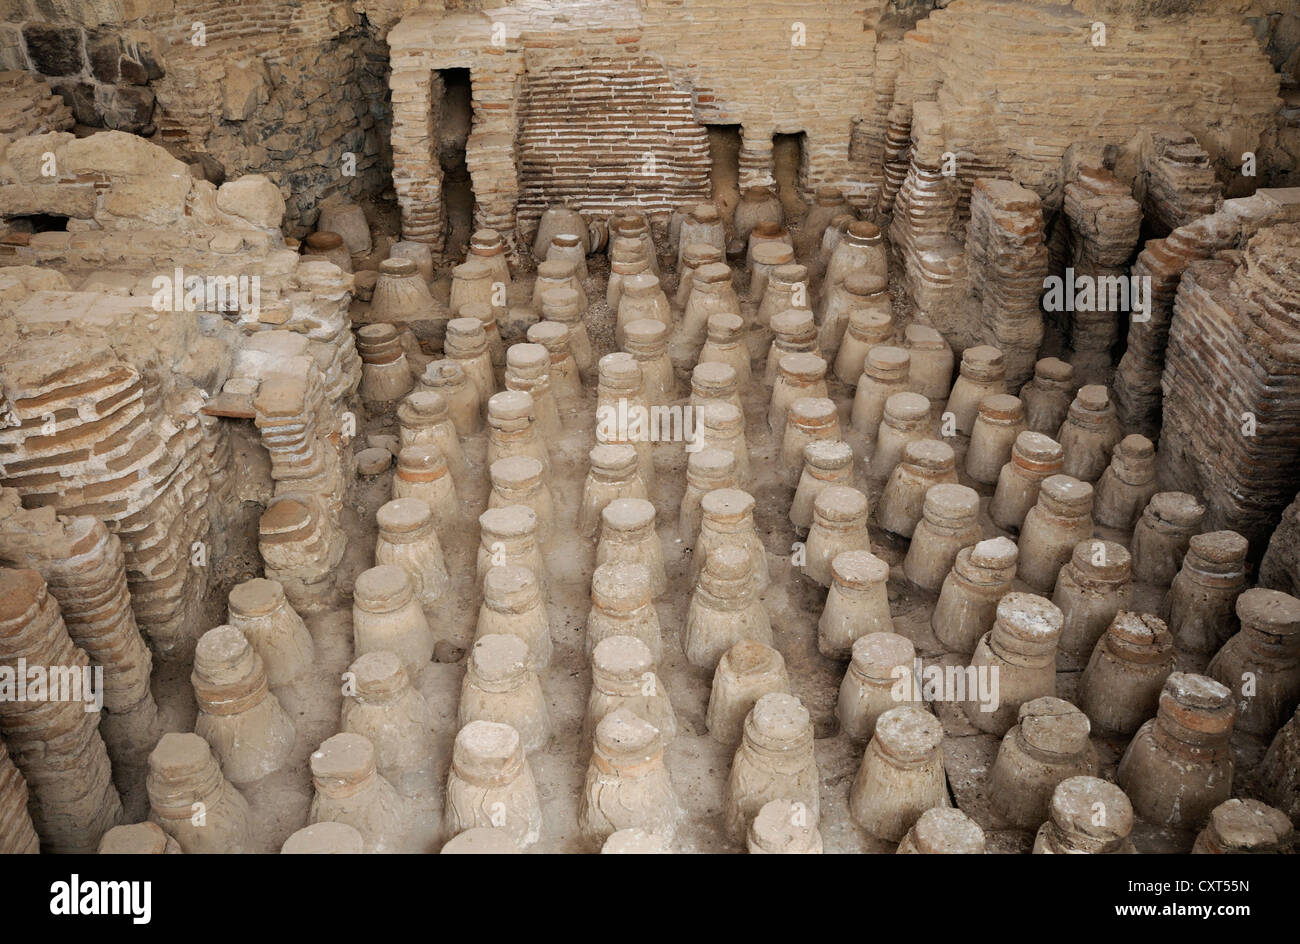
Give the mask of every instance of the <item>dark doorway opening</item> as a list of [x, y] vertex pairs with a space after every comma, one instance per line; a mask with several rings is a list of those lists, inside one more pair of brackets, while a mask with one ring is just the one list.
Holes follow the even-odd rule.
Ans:
[[466, 157], [467, 144], [472, 125], [472, 88], [469, 70], [464, 67], [438, 71], [443, 88], [435, 117], [436, 152], [442, 173], [442, 200], [446, 230], [444, 247], [447, 257], [458, 260], [465, 254], [473, 228], [475, 197]]
[[807, 208], [802, 195], [807, 189], [807, 166], [806, 133], [802, 131], [790, 134], [773, 134], [773, 171], [778, 197], [781, 202], [787, 220], [800, 220]]
[[31, 214], [8, 217], [4, 221], [9, 231], [23, 233], [62, 232], [67, 231], [68, 217], [50, 214]]
[[730, 218], [739, 200], [739, 157], [742, 144], [741, 124], [716, 124], [706, 126], [709, 141], [711, 165], [711, 197], [726, 220]]

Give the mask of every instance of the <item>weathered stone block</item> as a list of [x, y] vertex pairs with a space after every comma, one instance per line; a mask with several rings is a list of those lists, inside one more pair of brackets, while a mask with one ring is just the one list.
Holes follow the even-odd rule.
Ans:
[[130, 30], [121, 35], [128, 56], [143, 68], [147, 81], [155, 81], [163, 77], [165, 73], [162, 56], [162, 43], [152, 34], [143, 30]]
[[14, 184], [0, 187], [0, 216], [47, 214], [72, 218], [89, 219], [93, 217], [96, 205], [94, 189], [89, 185], [49, 183], [43, 186]]
[[23, 28], [23, 34], [29, 59], [36, 70], [47, 76], [71, 76], [81, 74], [85, 68], [84, 35], [81, 29], [30, 24]]
[[116, 33], [99, 32], [87, 36], [86, 51], [92, 75], [101, 82], [116, 83], [121, 77], [119, 62], [122, 57], [122, 45], [119, 37]]
[[222, 211], [242, 218], [260, 227], [278, 229], [284, 216], [286, 205], [278, 187], [267, 177], [259, 174], [250, 174], [222, 185], [217, 192], [217, 206]]
[[99, 115], [96, 107], [95, 96], [95, 87], [92, 83], [83, 81], [66, 82], [53, 86], [54, 90], [60, 95], [71, 109], [77, 122], [82, 124], [95, 125], [99, 123]]
[[268, 101], [269, 93], [265, 69], [259, 61], [248, 65], [227, 64], [222, 91], [222, 117], [230, 121], [243, 121], [251, 117]]
[[104, 126], [111, 129], [143, 134], [151, 133], [155, 106], [155, 95], [149, 88], [141, 86], [100, 86], [96, 93], [96, 104], [101, 114]]
[[129, 84], [140, 85], [148, 84], [148, 71], [142, 64], [128, 56], [123, 55], [119, 57], [118, 68], [121, 81]]

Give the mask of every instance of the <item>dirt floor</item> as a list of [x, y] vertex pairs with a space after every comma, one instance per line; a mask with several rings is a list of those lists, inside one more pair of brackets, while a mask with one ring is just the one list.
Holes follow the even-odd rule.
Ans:
[[[765, 428], [769, 391], [756, 382], [743, 395], [749, 444], [756, 473], [756, 523], [768, 554], [772, 580], [763, 597], [794, 691], [813, 716], [821, 782], [821, 828], [826, 853], [894, 851], [857, 830], [848, 816], [848, 794], [864, 748], [836, 730], [835, 701], [845, 666], [818, 654], [815, 627], [827, 593], [790, 566], [795, 535], [787, 514], [793, 491], [779, 480], [778, 442]], [[579, 736], [591, 678], [582, 645], [595, 547], [563, 526], [575, 518], [594, 437], [594, 389], [581, 411], [563, 415], [564, 436], [551, 444], [557, 535], [541, 548], [552, 578], [548, 604], [554, 648], [553, 662], [540, 676], [556, 732], [547, 747], [528, 756], [539, 790], [544, 818], [541, 841], [532, 852], [589, 852], [577, 829], [576, 812], [591, 745]], [[686, 484], [683, 444], [656, 444], [654, 499], [670, 588], [657, 604], [665, 645], [659, 672], [677, 715], [679, 729], [665, 756], [684, 816], [672, 848], [679, 853], [744, 851], [724, 836], [721, 816], [732, 751], [711, 739], [704, 725], [711, 673], [687, 664], [680, 644], [691, 593], [689, 558], [677, 530], [677, 509]], [[424, 787], [405, 784], [411, 851], [436, 852], [442, 843], [441, 796], [448, 769], [464, 662], [463, 651], [473, 638], [479, 599], [473, 583], [478, 514], [487, 506], [486, 440], [482, 434], [464, 443], [480, 484], [477, 494], [461, 496], [467, 526], [441, 537], [453, 588], [430, 618], [439, 637], [458, 642], [453, 661], [431, 663], [419, 674], [418, 687], [433, 708], [436, 769]], [[253, 807], [258, 851], [276, 852], [287, 837], [305, 824], [311, 797], [308, 755], [339, 728], [340, 678], [353, 657], [349, 608], [307, 618], [317, 649], [316, 673], [277, 694], [298, 728], [292, 766], [243, 789]], [[225, 594], [234, 583], [259, 573], [255, 529], [268, 478], [265, 455], [250, 428], [232, 429], [237, 487], [245, 501], [219, 534], [209, 605], [210, 625], [224, 622]], [[952, 703], [931, 705], [943, 723], [945, 760], [953, 801], [986, 829], [988, 852], [1025, 853], [1032, 845], [1031, 833], [998, 828], [989, 807], [985, 784], [999, 739], [975, 731]], [[927, 662], [948, 661], [928, 624], [934, 598], [907, 586], [900, 573], [907, 545], [873, 526], [873, 551], [893, 567], [889, 590], [896, 631], [911, 638]], [[390, 498], [392, 472], [355, 479], [346, 504], [346, 524], [350, 539], [341, 569], [348, 581], [373, 563], [376, 509]], [[186, 669], [163, 666], [155, 673], [155, 690], [169, 730], [192, 730], [195, 709]], [[592, 257], [586, 291], [592, 302], [588, 327], [599, 355], [613, 350], [613, 314], [603, 300], [607, 266], [603, 257]], [[1139, 824], [1134, 837], [1141, 852], [1187, 851], [1193, 836], [1164, 833]], [[362, 413], [355, 449], [365, 448], [368, 437], [398, 432], [392, 406]], [[1236, 795], [1249, 795], [1249, 773], [1265, 745], [1240, 739]], [[129, 823], [147, 815], [139, 772], [126, 795]], [[1105, 776], [1111, 777], [1124, 745], [1094, 738]], [[852, 391], [832, 378], [830, 384], [847, 430]], [[1058, 696], [1072, 698], [1079, 673], [1059, 673]], [[899, 338], [913, 314], [895, 288]], [[527, 276], [513, 285], [511, 299], [522, 305], [532, 292]], [[984, 513], [981, 520], [986, 538], [1001, 534]], [[448, 297], [445, 271], [434, 285], [435, 296]], [[963, 479], [988, 502], [992, 489]], [[665, 269], [665, 287], [671, 297], [676, 278]], [[960, 469], [966, 443], [954, 440]], [[875, 505], [878, 494], [859, 482]], [[1127, 542], [1127, 535], [1102, 535]]]

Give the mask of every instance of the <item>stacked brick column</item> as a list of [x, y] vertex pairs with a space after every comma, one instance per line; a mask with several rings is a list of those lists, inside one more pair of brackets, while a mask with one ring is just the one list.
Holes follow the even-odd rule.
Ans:
[[146, 755], [161, 733], [150, 681], [152, 658], [136, 623], [127, 588], [125, 560], [120, 540], [95, 518], [58, 516], [49, 508], [27, 511], [20, 506], [17, 491], [0, 488], [0, 560], [9, 565], [32, 568], [40, 573], [59, 605], [70, 637], [104, 672], [104, 714], [100, 727], [124, 789], [127, 768], [142, 768]]
[[25, 687], [31, 685], [33, 667], [43, 671], [49, 683], [42, 696], [34, 688], [0, 701], [0, 734], [30, 790], [32, 818], [45, 850], [57, 853], [93, 853], [103, 833], [118, 823], [122, 813], [120, 797], [112, 781], [110, 761], [98, 729], [99, 713], [87, 710], [87, 701], [70, 699], [60, 683], [56, 694], [53, 677], [81, 679], [90, 662], [85, 652], [75, 647], [67, 632], [58, 605], [35, 570], [0, 568], [0, 664], [16, 677], [20, 670], [26, 675]]
[[1286, 224], [1261, 231], [1247, 244], [1239, 263], [1224, 258], [1193, 263], [1184, 274], [1176, 297], [1163, 383], [1165, 398], [1157, 476], [1163, 490], [1182, 490], [1202, 497], [1207, 507], [1205, 530], [1230, 529], [1243, 534], [1258, 554], [1283, 508], [1295, 494], [1294, 474], [1300, 460], [1300, 347], [1297, 343], [1300, 320], [1300, 279], [1293, 262], [1300, 250], [1300, 224]]

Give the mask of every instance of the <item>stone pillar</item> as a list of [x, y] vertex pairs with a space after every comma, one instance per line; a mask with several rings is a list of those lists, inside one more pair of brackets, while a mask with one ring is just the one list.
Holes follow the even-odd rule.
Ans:
[[1129, 322], [1126, 348], [1115, 373], [1114, 386], [1118, 414], [1123, 428], [1146, 436], [1154, 441], [1160, 434], [1162, 393], [1161, 381], [1175, 299], [1183, 274], [1194, 261], [1205, 259], [1227, 243], [1224, 234], [1207, 219], [1173, 231], [1168, 238], [1148, 240], [1131, 270], [1134, 277], [1150, 279], [1150, 316], [1146, 322]]
[[31, 815], [46, 851], [58, 853], [94, 853], [103, 834], [118, 823], [122, 815], [121, 799], [112, 781], [111, 763], [98, 729], [99, 713], [93, 710], [92, 693], [102, 693], [86, 653], [72, 644], [57, 603], [36, 570], [0, 568], [0, 683], [14, 690], [0, 702], [0, 732], [31, 791]]
[[[416, 61], [407, 66], [397, 55], [398, 49], [393, 49], [393, 66], [389, 79], [392, 113], [391, 143], [393, 155], [393, 180], [401, 210], [403, 240], [428, 243], [439, 250], [446, 232], [442, 206], [442, 172], [435, 153], [433, 102], [442, 98], [443, 84], [439, 75]], [[400, 27], [389, 33], [390, 49], [399, 32]]]
[[[1072, 243], [1069, 264], [1076, 278], [1081, 275], [1099, 280], [1108, 277], [1127, 278], [1129, 260], [1137, 243], [1142, 220], [1141, 208], [1129, 193], [1129, 188], [1102, 166], [1083, 163], [1076, 166], [1074, 177], [1065, 187], [1064, 211], [1069, 221]], [[1111, 380], [1111, 352], [1117, 339], [1122, 311], [1106, 309], [1092, 312], [1073, 312], [1070, 318], [1068, 334], [1071, 352], [1069, 360], [1075, 370], [1076, 380], [1082, 384], [1109, 384]]]
[[980, 178], [974, 182], [971, 195], [971, 212], [966, 241], [971, 298], [979, 317], [978, 325], [971, 325], [982, 341], [1003, 351], [1008, 389], [1016, 390], [1031, 377], [1043, 335], [1043, 322], [1039, 304], [1048, 267], [1048, 252], [1044, 242], [1041, 200], [1035, 193], [1009, 181]]
[[[966, 257], [962, 245], [950, 236], [950, 229], [961, 195], [955, 179], [941, 174], [945, 149], [943, 118], [935, 102], [921, 101], [911, 109], [909, 165], [893, 205], [893, 218], [888, 231], [892, 251], [901, 260], [906, 289], [919, 311], [925, 312], [929, 324], [940, 331], [958, 353], [979, 341], [978, 325], [972, 326], [962, 309], [968, 277]], [[886, 194], [892, 171], [886, 163]]]
[[739, 178], [738, 185], [741, 190], [752, 187], [767, 187], [775, 185], [773, 151], [773, 129], [769, 127], [753, 127], [746, 124], [742, 129], [742, 141], [739, 153]]
[[1300, 493], [1283, 512], [1281, 520], [1271, 537], [1259, 569], [1259, 585], [1294, 595], [1300, 595]]
[[9, 757], [4, 741], [0, 739], [0, 854], [35, 854], [39, 852], [39, 841], [28, 811], [29, 792], [24, 779]]
[[1200, 261], [1189, 268], [1181, 281], [1175, 303], [1163, 384], [1165, 396], [1157, 475], [1161, 489], [1186, 491], [1203, 497], [1208, 508], [1203, 530], [1234, 530], [1246, 537], [1254, 553], [1260, 555], [1280, 513], [1295, 494], [1294, 470], [1300, 458], [1300, 419], [1291, 406], [1300, 395], [1300, 355], [1294, 343], [1294, 325], [1300, 316], [1300, 277], [1292, 263], [1300, 249], [1300, 224], [1282, 224], [1259, 232], [1247, 243], [1237, 263], [1229, 258]]
[[1222, 189], [1208, 155], [1191, 132], [1174, 128], [1153, 132], [1150, 149], [1135, 185], [1147, 218], [1161, 236], [1203, 217], [1215, 213], [1222, 202]]
[[127, 588], [125, 562], [120, 540], [95, 518], [57, 516], [50, 507], [29, 511], [21, 508], [16, 491], [0, 488], [0, 562], [38, 570], [58, 604], [71, 640], [87, 652], [92, 664], [104, 669], [104, 709], [100, 727], [114, 765], [119, 788], [126, 790], [137, 772], [142, 776], [148, 753], [162, 732], [150, 684], [152, 657], [136, 623]]

